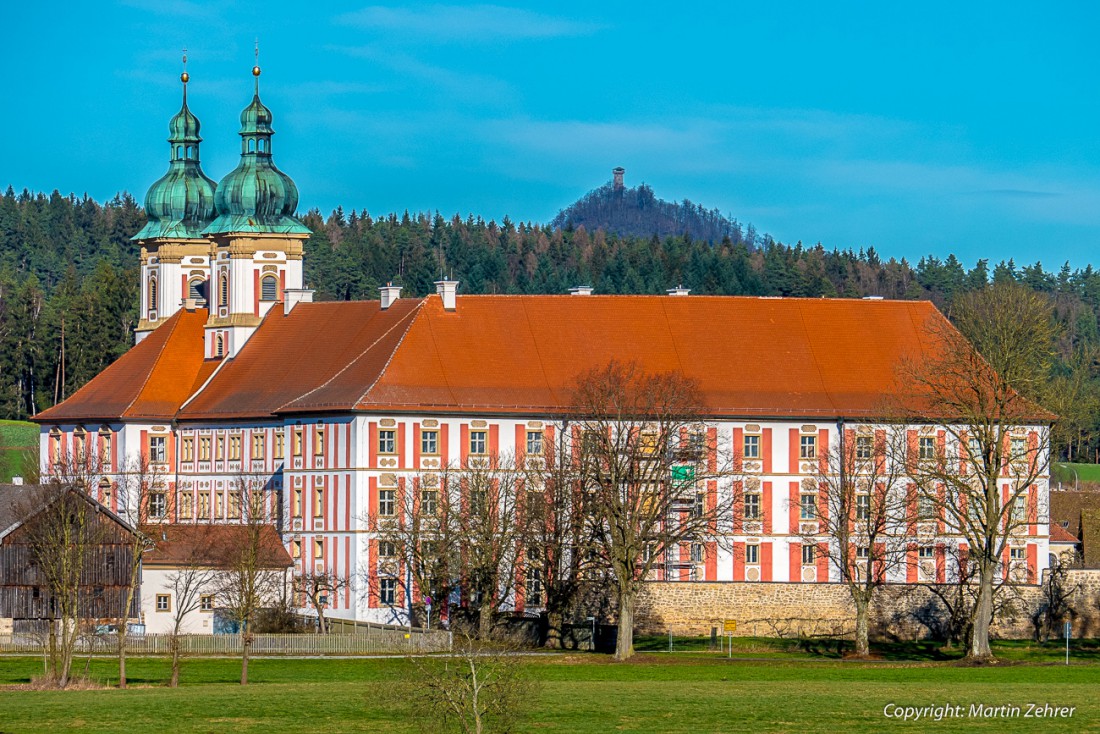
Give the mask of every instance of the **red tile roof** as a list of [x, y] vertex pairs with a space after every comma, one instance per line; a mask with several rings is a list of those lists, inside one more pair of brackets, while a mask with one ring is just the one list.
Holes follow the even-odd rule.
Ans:
[[1079, 542], [1079, 539], [1073, 535], [1066, 529], [1062, 527], [1059, 523], [1051, 522], [1050, 527], [1049, 540], [1053, 543], [1064, 543], [1075, 544]]
[[75, 421], [128, 419], [171, 420], [184, 402], [213, 370], [218, 362], [204, 360], [203, 328], [207, 320], [207, 312], [204, 308], [192, 311], [180, 310], [65, 401], [34, 416], [37, 422], [59, 423]]
[[[143, 556], [143, 564], [147, 566], [171, 566], [191, 565], [213, 568], [220, 568], [232, 565], [233, 553], [241, 548], [246, 541], [246, 527], [241, 525], [209, 524], [167, 524], [142, 526], [141, 530], [153, 540], [155, 546]], [[293, 563], [273, 525], [263, 525], [260, 529], [260, 563], [263, 568], [278, 569], [290, 567]]]
[[[272, 309], [237, 356], [224, 362], [203, 389], [185, 404], [183, 394], [201, 387], [214, 365], [201, 359], [201, 312], [173, 318], [65, 403], [39, 415], [39, 420], [60, 420], [56, 416], [126, 409], [103, 417], [167, 417], [166, 411], [183, 403], [179, 420], [258, 420], [282, 414], [362, 410], [550, 414], [564, 410], [577, 375], [614, 359], [637, 362], [646, 372], [680, 371], [697, 382], [712, 415], [756, 417], [854, 417], [879, 415], [897, 390], [895, 372], [903, 357], [918, 357], [933, 346], [928, 326], [947, 323], [931, 303], [918, 301], [685, 296], [458, 296], [456, 310], [446, 312], [439, 297], [399, 300], [385, 311], [377, 301], [298, 304], [288, 315]], [[126, 387], [140, 378], [145, 387], [139, 391]], [[139, 393], [133, 400], [110, 389]]]

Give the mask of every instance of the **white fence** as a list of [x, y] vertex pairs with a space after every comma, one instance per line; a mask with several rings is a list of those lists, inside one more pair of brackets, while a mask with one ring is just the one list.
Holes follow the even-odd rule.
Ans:
[[[396, 629], [372, 629], [368, 634], [258, 634], [253, 636], [252, 655], [335, 655], [424, 653], [449, 651], [451, 647], [451, 634], [446, 631], [412, 631]], [[238, 634], [219, 635], [180, 635], [179, 640], [182, 653], [186, 655], [238, 655], [242, 653], [242, 636]], [[126, 648], [130, 655], [152, 655], [169, 654], [172, 649], [172, 636], [168, 634], [149, 634], [138, 636], [131, 634], [127, 640]], [[42, 653], [48, 641], [32, 635], [17, 634], [10, 636], [0, 636], [0, 652], [13, 653]], [[115, 634], [80, 637], [76, 651], [82, 653], [116, 654], [118, 640]]]

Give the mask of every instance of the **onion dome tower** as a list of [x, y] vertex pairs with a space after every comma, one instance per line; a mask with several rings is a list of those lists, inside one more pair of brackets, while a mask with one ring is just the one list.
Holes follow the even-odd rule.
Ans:
[[286, 291], [301, 291], [303, 243], [311, 233], [295, 216], [298, 203], [298, 190], [291, 178], [276, 167], [272, 157], [272, 112], [260, 101], [259, 88], [260, 67], [257, 63], [252, 70], [255, 86], [253, 99], [241, 114], [241, 156], [238, 166], [221, 180], [214, 198], [217, 216], [202, 232], [214, 243], [214, 259], [211, 266], [212, 298], [206, 333], [206, 357], [234, 356], [275, 303], [286, 301]]
[[209, 268], [209, 242], [201, 233], [215, 218], [215, 184], [201, 169], [199, 150], [201, 141], [199, 120], [188, 107], [187, 86], [190, 79], [183, 56], [184, 70], [181, 74], [183, 99], [182, 108], [169, 122], [170, 163], [168, 171], [150, 187], [145, 199], [147, 222], [133, 239], [141, 244], [141, 300], [140, 319], [136, 331], [137, 342], [179, 309], [185, 299], [194, 299], [196, 303], [205, 301], [207, 275]]

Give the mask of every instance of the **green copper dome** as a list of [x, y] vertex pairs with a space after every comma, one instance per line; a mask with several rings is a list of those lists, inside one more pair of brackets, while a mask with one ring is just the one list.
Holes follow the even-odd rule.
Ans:
[[188, 108], [186, 94], [187, 74], [182, 77], [185, 84], [182, 109], [169, 122], [171, 152], [169, 171], [152, 185], [146, 194], [145, 203], [147, 223], [132, 239], [139, 240], [165, 237], [199, 239], [204, 228], [215, 218], [215, 183], [202, 172], [199, 158], [200, 122]]
[[[221, 180], [214, 195], [218, 218], [203, 230], [203, 234], [217, 234], [234, 232], [259, 233], [307, 234], [311, 231], [295, 218], [298, 201], [298, 190], [292, 179], [274, 165], [271, 151], [272, 113], [260, 100], [257, 88], [252, 101], [241, 113], [242, 154], [238, 166]], [[258, 77], [259, 67], [252, 71]]]

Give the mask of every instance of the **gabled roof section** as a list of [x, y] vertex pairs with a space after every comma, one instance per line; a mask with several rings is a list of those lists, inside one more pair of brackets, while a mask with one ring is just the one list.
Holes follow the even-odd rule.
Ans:
[[556, 412], [565, 410], [577, 375], [613, 360], [634, 361], [648, 372], [680, 371], [697, 382], [713, 415], [766, 416], [863, 416], [880, 414], [896, 388], [896, 370], [903, 356], [916, 357], [929, 347], [927, 327], [930, 319], [944, 319], [930, 302], [736, 297], [590, 296], [459, 296], [455, 311], [445, 311], [439, 298], [430, 296], [379, 379], [368, 389], [356, 406], [361, 410], [429, 410], [447, 412]]
[[1081, 541], [1059, 523], [1052, 522], [1050, 525], [1049, 543], [1075, 544]]
[[[209, 524], [165, 524], [142, 526], [141, 531], [153, 542], [153, 548], [143, 556], [143, 565], [165, 567], [192, 566], [210, 568], [225, 568], [233, 565], [234, 557], [248, 541], [248, 527], [243, 525]], [[266, 569], [281, 569], [293, 566], [293, 560], [287, 552], [275, 527], [268, 523], [259, 528], [259, 566]]]
[[171, 420], [196, 387], [201, 374], [209, 374], [217, 362], [204, 362], [203, 331], [208, 316], [205, 308], [192, 311], [180, 310], [65, 401], [34, 416], [33, 420], [40, 423], [130, 419]]
[[0, 540], [9, 535], [30, 519], [61, 499], [64, 495], [71, 493], [87, 503], [97, 512], [112, 520], [130, 534], [134, 529], [122, 518], [84, 492], [71, 487], [64, 487], [54, 484], [28, 484], [24, 485], [0, 484]]
[[223, 366], [204, 389], [180, 411], [180, 419], [222, 420], [271, 418], [286, 406], [288, 410], [321, 412], [353, 410], [361, 396], [376, 381], [390, 359], [423, 302], [416, 299], [400, 299], [383, 311], [378, 301], [299, 303], [286, 315], [279, 309], [272, 310], [237, 355]]

